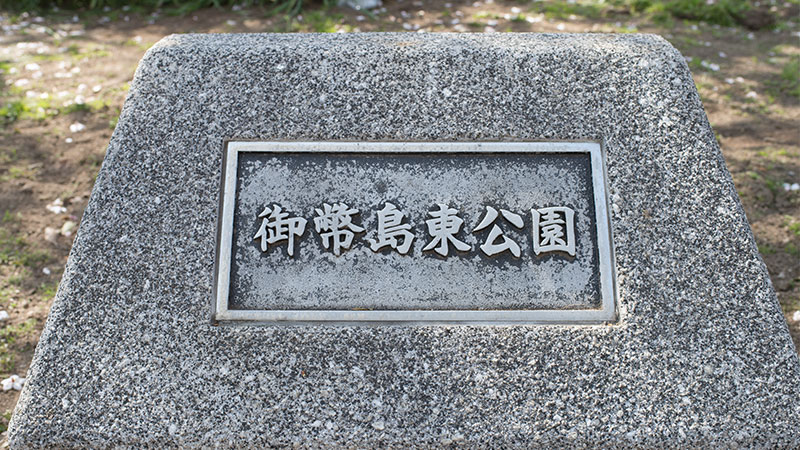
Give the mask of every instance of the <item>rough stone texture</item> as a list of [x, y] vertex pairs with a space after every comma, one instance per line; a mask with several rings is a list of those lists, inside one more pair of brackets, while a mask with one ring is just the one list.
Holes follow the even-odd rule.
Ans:
[[[400, 447], [460, 442], [472, 445], [667, 446], [800, 446], [800, 365], [764, 266], [683, 58], [664, 39], [642, 35], [502, 35], [363, 34], [359, 35], [293, 35], [171, 36], [152, 48], [141, 63], [110, 146], [11, 425], [10, 442], [16, 448], [50, 446], [257, 446], [293, 443]], [[314, 140], [601, 140], [606, 145], [621, 320], [613, 326], [213, 327], [209, 320], [222, 143], [224, 138]]]

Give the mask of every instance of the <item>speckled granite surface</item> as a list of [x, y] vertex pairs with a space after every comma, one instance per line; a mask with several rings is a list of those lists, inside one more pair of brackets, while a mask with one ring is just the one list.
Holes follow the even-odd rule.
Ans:
[[[260, 447], [265, 445], [426, 446], [457, 443], [475, 446], [800, 446], [800, 364], [743, 211], [683, 59], [664, 39], [642, 35], [540, 35], [334, 34], [328, 35], [188, 35], [167, 37], [148, 52], [140, 66], [110, 146], [11, 425], [10, 442], [15, 449], [48, 446]], [[222, 143], [224, 138], [312, 140], [602, 140], [606, 147], [621, 319], [611, 326], [443, 327], [213, 327], [209, 320]]]

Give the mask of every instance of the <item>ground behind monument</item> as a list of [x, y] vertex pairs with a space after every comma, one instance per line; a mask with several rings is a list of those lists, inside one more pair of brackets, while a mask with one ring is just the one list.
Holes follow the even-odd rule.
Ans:
[[[368, 31], [543, 32], [647, 32], [663, 35], [686, 56], [705, 108], [718, 139], [776, 289], [796, 344], [800, 343], [800, 219], [800, 31], [798, 2], [775, 4], [772, 13], [779, 19], [773, 28], [756, 30], [677, 20], [655, 23], [650, 16], [572, 4], [503, 2], [405, 1], [388, 3], [384, 9], [372, 15], [346, 9], [308, 10], [292, 21], [258, 8], [205, 9], [181, 16], [114, 10], [78, 13], [59, 11], [40, 17], [33, 15], [4, 15], [0, 24], [4, 30], [0, 40], [0, 225], [0, 309], [10, 315], [0, 323], [0, 377], [26, 373], [79, 222], [137, 64], [148, 47], [167, 34], [189, 32], [272, 32], [295, 31], [342, 32]], [[14, 389], [0, 393], [0, 430], [4, 429], [19, 394]]]

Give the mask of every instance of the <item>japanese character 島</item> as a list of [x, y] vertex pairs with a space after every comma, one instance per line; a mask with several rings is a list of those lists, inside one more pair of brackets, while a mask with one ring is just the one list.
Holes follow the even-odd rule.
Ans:
[[[369, 239], [371, 249], [376, 252], [387, 246], [397, 250], [400, 254], [404, 255], [408, 252], [415, 237], [409, 230], [411, 225], [402, 223], [404, 216], [402, 212], [398, 210], [394, 204], [386, 202], [384, 208], [378, 212], [378, 230], [377, 239]], [[402, 237], [402, 244], [398, 244], [398, 238]]]

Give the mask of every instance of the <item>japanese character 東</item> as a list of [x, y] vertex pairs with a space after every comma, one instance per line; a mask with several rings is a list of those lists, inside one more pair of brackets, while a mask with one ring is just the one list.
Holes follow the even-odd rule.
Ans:
[[448, 256], [449, 250], [449, 243], [452, 243], [455, 248], [460, 251], [468, 251], [471, 247], [467, 244], [458, 240], [455, 235], [460, 229], [464, 221], [457, 215], [458, 211], [443, 204], [437, 204], [439, 210], [430, 211], [429, 215], [433, 218], [426, 221], [428, 232], [433, 238], [423, 249], [423, 251], [434, 249], [435, 252], [444, 257]]

